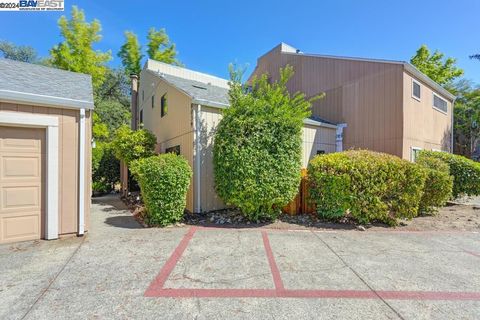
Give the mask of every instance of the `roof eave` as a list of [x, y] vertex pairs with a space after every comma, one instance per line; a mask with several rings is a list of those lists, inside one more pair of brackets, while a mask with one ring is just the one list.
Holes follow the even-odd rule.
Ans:
[[456, 96], [452, 94], [447, 90], [430, 78], [415, 67], [409, 63], [405, 62], [404, 63], [404, 69], [414, 75], [420, 80], [428, 84], [429, 85], [444, 96], [452, 101], [456, 100]]
[[76, 109], [94, 109], [94, 103], [90, 101], [79, 100], [60, 97], [28, 93], [15, 91], [7, 90], [0, 89], [0, 101], [18, 103], [22, 103], [41, 106], [55, 107], [59, 108]]

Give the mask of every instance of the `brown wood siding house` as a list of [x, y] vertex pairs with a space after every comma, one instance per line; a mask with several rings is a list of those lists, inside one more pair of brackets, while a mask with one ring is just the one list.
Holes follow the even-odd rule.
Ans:
[[[409, 64], [405, 62], [317, 55], [303, 53], [288, 45], [282, 43], [258, 58], [256, 67], [249, 80], [266, 72], [271, 80], [279, 79], [279, 69], [288, 65], [293, 66], [295, 74], [287, 85], [291, 92], [302, 91], [308, 96], [313, 96], [321, 92], [326, 94], [325, 98], [314, 103], [312, 109], [313, 114], [333, 123], [346, 123], [343, 143], [344, 149], [359, 148], [389, 153], [410, 160], [414, 159], [416, 150], [424, 149], [431, 150], [452, 151], [452, 109], [455, 97], [447, 91]], [[420, 97], [414, 96], [414, 90], [420, 90]]]
[[0, 243], [42, 239], [56, 239], [61, 236], [70, 235], [83, 235], [89, 227], [91, 184], [91, 117], [93, 110], [93, 90], [90, 76], [6, 59], [0, 59]]

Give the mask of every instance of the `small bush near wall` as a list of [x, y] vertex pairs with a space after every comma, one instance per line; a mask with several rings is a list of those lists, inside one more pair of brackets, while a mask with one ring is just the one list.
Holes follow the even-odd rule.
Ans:
[[154, 155], [154, 153], [156, 142], [156, 138], [153, 133], [145, 129], [133, 131], [127, 126], [123, 124], [116, 132], [112, 144], [113, 149], [117, 158], [124, 161], [128, 165], [135, 160], [148, 157]]
[[444, 206], [451, 197], [452, 196], [453, 182], [453, 178], [450, 174], [449, 167], [444, 161], [433, 157], [423, 156], [417, 159], [416, 163], [426, 169], [427, 176], [425, 184], [424, 193], [420, 202], [419, 211], [421, 213], [432, 213], [436, 211], [436, 208]]
[[368, 223], [374, 221], [381, 221], [394, 226], [397, 222], [397, 218], [412, 218], [417, 216], [420, 200], [422, 196], [426, 177], [426, 173], [424, 169], [417, 165], [393, 156], [385, 154], [361, 150], [359, 151], [350, 151], [318, 156], [311, 160], [308, 169], [308, 178], [310, 198], [316, 206], [320, 216], [329, 217], [338, 217], [349, 214], [361, 223]]
[[450, 175], [454, 177], [453, 184], [453, 190], [452, 192], [454, 199], [462, 195], [480, 195], [480, 164], [476, 162], [459, 155], [456, 155], [444, 152], [428, 151], [421, 151], [418, 158], [421, 161], [426, 158], [434, 158], [439, 159], [446, 163], [449, 167]]
[[189, 187], [192, 171], [188, 163], [184, 157], [169, 153], [136, 160], [131, 163], [131, 169], [140, 185], [142, 195], [146, 210], [145, 220], [149, 225], [164, 226], [181, 220], [183, 215], [186, 204], [186, 195]]

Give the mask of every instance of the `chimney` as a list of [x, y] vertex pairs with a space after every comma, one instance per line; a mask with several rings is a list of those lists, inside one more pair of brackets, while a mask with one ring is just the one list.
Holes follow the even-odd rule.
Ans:
[[137, 130], [139, 125], [138, 120], [138, 77], [135, 73], [130, 75], [131, 83], [131, 129], [133, 130]]

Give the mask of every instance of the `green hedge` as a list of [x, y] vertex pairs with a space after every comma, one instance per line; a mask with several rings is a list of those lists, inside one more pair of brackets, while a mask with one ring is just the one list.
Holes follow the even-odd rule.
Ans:
[[436, 208], [444, 206], [451, 197], [452, 196], [453, 182], [453, 178], [450, 174], [449, 167], [444, 161], [433, 157], [424, 156], [417, 159], [416, 163], [426, 169], [427, 175], [424, 191], [424, 193], [420, 202], [419, 211], [422, 213], [431, 213], [436, 211]]
[[411, 218], [417, 216], [420, 200], [422, 196], [427, 172], [419, 166], [397, 157], [381, 153], [360, 150], [358, 151], [349, 151], [317, 156], [311, 160], [308, 169], [308, 179], [310, 199], [315, 205], [320, 216], [327, 217], [339, 217], [348, 213], [360, 223], [368, 223], [374, 221], [381, 221], [394, 226], [397, 222], [397, 218]]
[[426, 151], [421, 151], [418, 158], [418, 162], [425, 158], [434, 158], [439, 159], [446, 163], [449, 167], [449, 171], [453, 178], [453, 188], [452, 192], [454, 199], [462, 195], [480, 195], [480, 164], [476, 162], [459, 155], [456, 155], [444, 152]]
[[120, 160], [122, 160], [128, 165], [135, 160], [152, 156], [155, 150], [156, 140], [155, 135], [146, 129], [142, 129], [134, 131], [124, 124], [115, 133], [115, 137], [111, 144], [116, 157]]
[[141, 189], [143, 199], [146, 209], [146, 222], [150, 225], [164, 226], [181, 220], [183, 215], [186, 204], [186, 196], [190, 183], [192, 171], [186, 159], [181, 156], [169, 153], [136, 160], [131, 163], [131, 170], [136, 177]]

